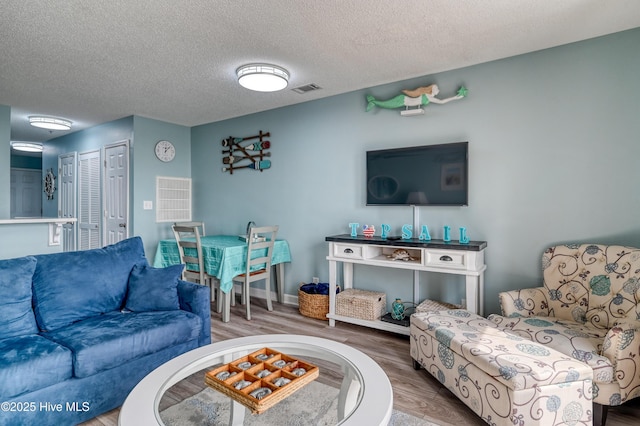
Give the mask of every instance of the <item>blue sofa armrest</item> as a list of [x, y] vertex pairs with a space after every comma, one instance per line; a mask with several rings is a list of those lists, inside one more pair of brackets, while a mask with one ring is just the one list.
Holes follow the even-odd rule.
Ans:
[[199, 316], [202, 320], [202, 328], [200, 333], [199, 342], [200, 346], [211, 343], [211, 320], [210, 289], [206, 286], [190, 282], [179, 280], [178, 289], [179, 300], [181, 309], [187, 311], [191, 312]]

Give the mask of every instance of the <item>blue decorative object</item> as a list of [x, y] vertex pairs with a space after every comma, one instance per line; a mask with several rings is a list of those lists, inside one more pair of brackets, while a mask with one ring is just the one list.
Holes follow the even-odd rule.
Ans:
[[[329, 295], [329, 283], [309, 283], [307, 284], [303, 284], [298, 288], [305, 293], [310, 294]], [[340, 293], [340, 287], [336, 286], [336, 294]]]
[[392, 305], [392, 311], [391, 315], [393, 319], [398, 320], [403, 320], [405, 317], [405, 308], [403, 303], [400, 298], [396, 298]]
[[351, 236], [353, 237], [357, 237], [357, 230], [359, 226], [359, 223], [349, 223], [349, 225], [351, 229]]
[[419, 240], [424, 241], [430, 241], [431, 239], [431, 237], [427, 225], [422, 225], [421, 232], [419, 236]]
[[159, 311], [177, 310], [180, 309], [177, 287], [180, 278], [184, 268], [184, 264], [174, 265], [164, 268], [156, 268], [146, 265], [135, 264], [130, 274], [125, 308], [134, 312]]
[[459, 241], [461, 244], [465, 244], [469, 243], [469, 239], [466, 233], [466, 228], [464, 227], [460, 227], [459, 230], [460, 230], [460, 234]]
[[451, 241], [450, 234], [450, 226], [446, 226], [446, 224], [443, 229], [444, 229], [443, 237], [443, 241], [445, 242], [449, 242]]
[[412, 233], [412, 229], [413, 229], [412, 225], [408, 225], [406, 224], [402, 226], [402, 238], [405, 239], [411, 239], [413, 234]]
[[386, 238], [391, 229], [390, 225], [386, 224], [381, 224], [381, 238]]

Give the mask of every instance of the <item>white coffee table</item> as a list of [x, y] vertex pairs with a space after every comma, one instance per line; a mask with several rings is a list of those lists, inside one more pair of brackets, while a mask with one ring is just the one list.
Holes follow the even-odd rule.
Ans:
[[[227, 340], [198, 348], [175, 358], [160, 366], [149, 374], [133, 389], [122, 406], [119, 417], [119, 425], [128, 426], [163, 424], [158, 411], [159, 404], [163, 394], [174, 384], [195, 373], [218, 364], [227, 363], [262, 348], [267, 347], [294, 356], [319, 358], [338, 365], [342, 369], [343, 378], [338, 401], [338, 417], [340, 425], [387, 425], [392, 413], [393, 393], [389, 379], [380, 366], [368, 356], [360, 351], [344, 344], [321, 338], [299, 335], [276, 334], [272, 335], [251, 336]], [[234, 401], [232, 405], [230, 424], [239, 425], [243, 423], [245, 408]]]

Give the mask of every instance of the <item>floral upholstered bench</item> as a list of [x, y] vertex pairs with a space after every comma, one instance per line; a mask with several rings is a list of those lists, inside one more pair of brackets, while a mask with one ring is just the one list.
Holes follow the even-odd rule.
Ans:
[[416, 369], [423, 367], [489, 424], [504, 425], [528, 425], [591, 424], [593, 414], [592, 401], [592, 370], [588, 365], [543, 345], [504, 331], [491, 321], [465, 310], [449, 310], [434, 312], [417, 313], [411, 316], [410, 334], [410, 352]]

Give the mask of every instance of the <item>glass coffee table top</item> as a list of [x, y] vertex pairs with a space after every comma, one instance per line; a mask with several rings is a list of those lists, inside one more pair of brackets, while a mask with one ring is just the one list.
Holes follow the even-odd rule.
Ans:
[[[227, 340], [202, 347], [184, 354], [162, 365], [145, 377], [131, 392], [120, 410], [119, 425], [157, 424], [164, 425], [216, 424], [227, 425], [261, 425], [294, 423], [298, 424], [387, 425], [392, 411], [393, 395], [389, 379], [379, 365], [365, 354], [349, 346], [326, 339], [308, 336], [279, 334], [275, 335], [252, 336]], [[320, 373], [317, 379], [301, 387], [261, 414], [255, 414], [220, 391], [206, 386], [200, 391], [207, 372], [264, 348], [268, 348], [317, 366]], [[182, 401], [175, 395], [196, 393]]]

